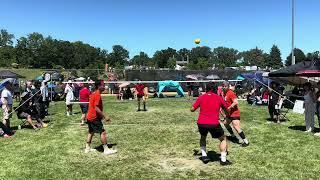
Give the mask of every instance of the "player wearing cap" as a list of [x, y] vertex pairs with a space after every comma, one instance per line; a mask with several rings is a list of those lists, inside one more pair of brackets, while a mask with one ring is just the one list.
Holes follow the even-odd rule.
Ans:
[[105, 119], [106, 121], [110, 121], [110, 119], [108, 115], [103, 112], [103, 105], [102, 101], [101, 94], [105, 89], [105, 86], [103, 82], [99, 80], [95, 82], [95, 91], [91, 94], [89, 102], [89, 107], [87, 117], [87, 122], [89, 131], [88, 132], [87, 141], [85, 151], [85, 153], [92, 152], [90, 151], [95, 151], [95, 149], [91, 149], [91, 143], [94, 133], [99, 133], [100, 135], [101, 142], [103, 146], [104, 150], [104, 154], [108, 155], [113, 154], [117, 152], [117, 150], [109, 149], [107, 145], [107, 135], [103, 126], [102, 120]]
[[200, 111], [197, 123], [198, 125], [199, 132], [201, 136], [200, 141], [200, 145], [202, 156], [202, 161], [207, 164], [210, 160], [207, 155], [206, 148], [206, 138], [209, 131], [212, 137], [213, 138], [218, 138], [220, 141], [220, 146], [219, 144], [221, 155], [220, 165], [229, 165], [232, 163], [227, 160], [227, 142], [226, 137], [220, 123], [219, 117], [219, 113], [221, 108], [228, 114], [227, 110], [227, 106], [223, 98], [214, 93], [216, 88], [213, 84], [209, 84], [206, 89], [207, 93], [197, 98], [196, 102], [192, 105], [191, 110], [193, 112], [199, 108], [200, 108]]
[[225, 125], [230, 134], [233, 134], [232, 127], [231, 129], [230, 124], [232, 124], [234, 128], [237, 132], [243, 141], [242, 146], [245, 147], [249, 145], [249, 143], [244, 133], [241, 128], [240, 123], [240, 109], [239, 109], [237, 97], [234, 91], [235, 91], [235, 85], [230, 83], [226, 81], [227, 82], [224, 82], [223, 86], [225, 93], [225, 100], [228, 107], [229, 114], [224, 122]]
[[141, 98], [143, 102], [143, 109], [144, 107], [143, 111], [147, 111], [146, 106], [146, 99], [145, 88], [146, 88], [141, 82], [140, 80], [139, 82], [136, 86], [135, 84], [135, 92], [137, 97], [138, 103], [138, 110], [136, 111], [141, 111], [140, 104], [141, 106]]

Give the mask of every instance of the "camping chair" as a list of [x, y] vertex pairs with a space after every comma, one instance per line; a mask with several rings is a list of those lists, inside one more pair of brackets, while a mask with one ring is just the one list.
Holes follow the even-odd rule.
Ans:
[[21, 117], [17, 110], [18, 110], [17, 107], [14, 107], [14, 111], [16, 112], [17, 118], [18, 119], [20, 120], [20, 124], [18, 125], [18, 129], [21, 129], [22, 126], [26, 125], [27, 121], [25, 117]]
[[276, 111], [278, 111], [277, 119], [282, 120], [289, 120], [286, 116], [289, 111], [289, 108], [283, 106], [284, 102], [286, 99], [286, 97], [281, 97], [280, 101], [279, 102], [275, 107]]

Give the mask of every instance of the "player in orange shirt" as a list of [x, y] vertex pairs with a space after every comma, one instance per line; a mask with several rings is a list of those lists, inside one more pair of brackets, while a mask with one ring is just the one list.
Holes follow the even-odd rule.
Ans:
[[117, 150], [109, 149], [107, 145], [107, 135], [103, 126], [102, 120], [110, 121], [110, 120], [109, 116], [105, 113], [103, 111], [103, 105], [102, 101], [101, 94], [105, 89], [105, 86], [103, 81], [99, 80], [95, 82], [95, 90], [91, 95], [89, 99], [89, 105], [87, 117], [87, 122], [89, 131], [88, 132], [87, 142], [85, 150], [85, 153], [92, 152], [90, 151], [95, 151], [95, 149], [91, 149], [91, 143], [94, 133], [99, 133], [100, 135], [101, 142], [103, 146], [104, 150], [104, 154], [108, 155], [113, 154], [117, 152]]
[[242, 146], [245, 147], [249, 145], [249, 143], [244, 133], [241, 128], [240, 123], [240, 110], [238, 104], [237, 96], [234, 91], [235, 91], [235, 85], [230, 83], [226, 81], [223, 85], [223, 88], [225, 92], [225, 100], [228, 108], [229, 114], [227, 117], [226, 121], [224, 121], [224, 123], [227, 129], [230, 133], [231, 134], [233, 134], [232, 127], [231, 129], [230, 124], [232, 124], [234, 128], [237, 132], [243, 141], [243, 142]]

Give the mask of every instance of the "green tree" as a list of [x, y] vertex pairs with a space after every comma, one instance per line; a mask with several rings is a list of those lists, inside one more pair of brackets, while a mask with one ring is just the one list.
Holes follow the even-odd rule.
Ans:
[[164, 50], [156, 51], [153, 57], [153, 59], [159, 68], [164, 68], [168, 67], [168, 61], [170, 58], [174, 58], [177, 57], [177, 54], [175, 49], [168, 47], [170, 48], [168, 48]]
[[253, 49], [248, 50], [250, 51], [245, 51], [241, 53], [241, 57], [243, 58], [243, 65], [253, 66], [266, 67], [266, 64], [268, 60], [268, 54], [264, 53], [263, 50], [262, 50], [257, 47]]
[[319, 51], [314, 51], [316, 52], [308, 53], [307, 52], [306, 59], [308, 61], [319, 60], [320, 59], [320, 55]]
[[278, 68], [282, 67], [283, 63], [282, 65], [281, 53], [279, 48], [277, 47], [279, 46], [273, 45], [270, 51], [269, 58], [269, 59], [266, 64], [269, 67], [277, 69]]
[[0, 31], [0, 66], [4, 67], [8, 67], [11, 66], [11, 63], [15, 62], [15, 50], [13, 46], [12, 47], [13, 43], [14, 35], [7, 32], [9, 31], [2, 29]]
[[210, 61], [211, 56], [212, 58], [212, 53], [210, 48], [206, 46], [200, 46], [195, 48], [194, 48], [191, 50], [189, 59], [196, 64], [198, 63], [198, 59], [201, 58], [203, 58], [207, 60], [208, 61]]
[[170, 57], [167, 63], [167, 67], [170, 69], [175, 69], [176, 65], [176, 60], [177, 62], [176, 58], [171, 57], [171, 59]]
[[123, 66], [128, 63], [129, 53], [125, 48], [120, 45], [114, 45], [113, 47], [113, 51], [109, 54], [108, 58], [108, 62], [111, 67], [115, 67], [116, 65], [121, 67], [125, 67]]
[[236, 50], [232, 48], [222, 47], [216, 47], [218, 48], [214, 48], [212, 53], [213, 59], [213, 64], [217, 65], [215, 66], [220, 68], [236, 66], [237, 65], [237, 61], [239, 57], [239, 52]]
[[1, 29], [0, 32], [0, 47], [8, 46], [12, 46], [13, 44], [14, 35], [9, 33], [7, 30], [3, 29]]
[[131, 64], [135, 66], [149, 66], [150, 64], [151, 58], [149, 58], [149, 56], [144, 52], [140, 52], [139, 55], [135, 55], [130, 61]]
[[[295, 48], [294, 51], [295, 59], [295, 63], [298, 63], [306, 60], [307, 59], [304, 53], [301, 49]], [[292, 53], [290, 53], [285, 62], [286, 67], [287, 66], [290, 66], [292, 63]]]

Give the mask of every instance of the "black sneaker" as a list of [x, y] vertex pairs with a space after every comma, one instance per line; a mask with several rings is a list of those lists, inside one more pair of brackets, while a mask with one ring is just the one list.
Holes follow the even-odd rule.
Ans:
[[202, 156], [202, 161], [205, 165], [206, 164], [209, 162], [210, 162], [210, 158], [207, 156]]
[[246, 147], [249, 146], [249, 143], [242, 143], [241, 145], [242, 147]]
[[140, 112], [141, 110], [142, 109], [138, 109], [137, 112]]
[[145, 111], [147, 111], [147, 109], [142, 110]]
[[223, 166], [227, 166], [233, 164], [231, 162], [227, 160], [224, 162], [223, 163], [220, 159], [220, 165]]

